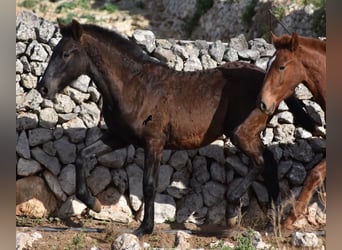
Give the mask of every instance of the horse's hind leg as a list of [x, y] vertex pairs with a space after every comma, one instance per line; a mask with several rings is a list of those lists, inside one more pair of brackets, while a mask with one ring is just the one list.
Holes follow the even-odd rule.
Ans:
[[284, 227], [291, 230], [293, 228], [293, 224], [298, 217], [299, 216], [304, 213], [305, 210], [312, 196], [315, 189], [322, 184], [326, 176], [326, 160], [324, 159], [317, 165], [312, 169], [310, 173], [307, 177], [304, 183], [303, 188], [295, 205], [289, 216], [287, 217], [283, 223]]
[[92, 144], [82, 149], [78, 158], [76, 162], [76, 197], [81, 201], [89, 208], [96, 212], [100, 212], [101, 208], [101, 203], [94, 197], [89, 193], [86, 182], [87, 173], [92, 167], [92, 159], [97, 156], [107, 153], [115, 149], [121, 148], [127, 145], [115, 141], [108, 132], [98, 140]]
[[164, 144], [159, 140], [153, 140], [153, 139], [149, 141], [144, 149], [145, 160], [144, 163], [143, 186], [144, 204], [144, 217], [142, 222], [140, 226], [134, 233], [138, 236], [144, 235], [145, 234], [149, 234], [153, 232], [154, 224], [154, 204], [157, 182], [158, 184], [159, 169], [162, 152]]

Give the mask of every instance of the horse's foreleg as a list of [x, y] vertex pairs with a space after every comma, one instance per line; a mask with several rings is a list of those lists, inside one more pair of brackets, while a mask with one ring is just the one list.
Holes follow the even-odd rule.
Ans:
[[124, 144], [118, 143], [114, 141], [112, 137], [108, 134], [104, 134], [99, 140], [81, 150], [80, 154], [76, 162], [76, 197], [81, 201], [89, 208], [96, 212], [100, 212], [101, 208], [101, 203], [94, 197], [90, 193], [87, 187], [86, 181], [87, 173], [92, 167], [92, 159], [97, 156], [107, 153], [115, 149], [121, 148], [125, 146]]
[[303, 214], [312, 196], [315, 189], [322, 184], [326, 176], [326, 160], [324, 159], [317, 165], [313, 168], [307, 177], [304, 183], [303, 188], [290, 214], [285, 220], [283, 223], [283, 227], [288, 228], [286, 229], [291, 229], [293, 228], [293, 224], [298, 217], [302, 214]]
[[149, 234], [153, 232], [154, 224], [154, 203], [156, 190], [156, 186], [158, 182], [159, 170], [160, 162], [162, 154], [163, 146], [162, 142], [158, 140], [151, 140], [148, 144], [144, 149], [145, 151], [145, 155], [143, 181], [144, 210], [144, 217], [142, 222], [140, 226], [134, 233], [138, 236], [144, 235], [145, 234]]
[[253, 165], [251, 169], [247, 175], [238, 183], [236, 187], [229, 188], [228, 193], [228, 200], [231, 202], [236, 203], [245, 192], [258, 175], [262, 172], [265, 164], [263, 155], [264, 151], [264, 146], [261, 140], [260, 136], [260, 132], [265, 128], [268, 116], [262, 112], [258, 109], [254, 109], [244, 122], [237, 127], [234, 132], [231, 138], [233, 144], [235, 145], [242, 151], [251, 158]]

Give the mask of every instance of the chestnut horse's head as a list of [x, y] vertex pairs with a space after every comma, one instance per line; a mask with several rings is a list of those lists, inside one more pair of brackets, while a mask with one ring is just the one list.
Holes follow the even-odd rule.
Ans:
[[71, 24], [65, 25], [57, 21], [62, 35], [62, 39], [58, 43], [54, 49], [44, 74], [37, 87], [38, 91], [45, 97], [52, 99], [56, 93], [64, 88], [79, 76], [82, 74], [86, 73], [87, 67], [87, 56], [81, 45], [82, 27], [76, 20], [72, 20]]
[[290, 96], [301, 81], [305, 80], [305, 69], [301, 62], [299, 50], [299, 39], [297, 34], [293, 32], [292, 36], [286, 35], [278, 38], [271, 33], [273, 43], [276, 49], [274, 56], [270, 59], [260, 96], [260, 101], [259, 106], [261, 110], [267, 114], [272, 114], [281, 101]]

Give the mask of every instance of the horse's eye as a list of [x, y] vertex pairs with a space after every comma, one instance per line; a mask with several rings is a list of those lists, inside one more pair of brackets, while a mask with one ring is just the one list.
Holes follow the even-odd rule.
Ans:
[[279, 70], [281, 71], [285, 69], [285, 66], [279, 66]]
[[64, 51], [63, 54], [63, 58], [66, 59], [69, 57], [71, 53], [68, 51]]

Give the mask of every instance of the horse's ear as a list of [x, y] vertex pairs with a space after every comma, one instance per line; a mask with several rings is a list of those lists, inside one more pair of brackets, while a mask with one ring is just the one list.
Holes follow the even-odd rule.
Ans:
[[82, 27], [80, 23], [74, 19], [73, 19], [71, 24], [72, 34], [73, 38], [77, 41], [80, 41], [80, 39], [82, 35], [83, 31]]
[[294, 32], [292, 33], [291, 42], [291, 50], [294, 51], [298, 48], [298, 43], [299, 45], [298, 38], [298, 34]]

